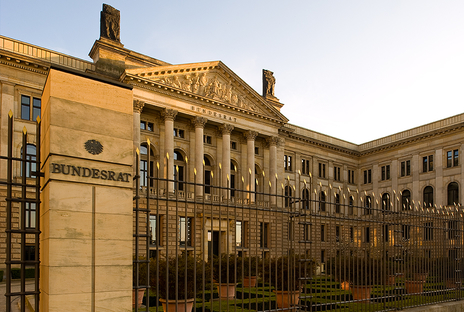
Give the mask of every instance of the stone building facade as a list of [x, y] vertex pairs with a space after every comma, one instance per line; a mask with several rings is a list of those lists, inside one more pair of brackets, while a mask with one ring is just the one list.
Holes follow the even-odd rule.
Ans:
[[[161, 201], [158, 214], [152, 218], [152, 241], [164, 241], [163, 233], [167, 233], [172, 251], [185, 245], [189, 235], [175, 228], [163, 229], [163, 223], [184, 224], [194, 235], [192, 246], [205, 251], [208, 247], [205, 238], [222, 229], [216, 239], [222, 242], [221, 251], [238, 252], [261, 248], [264, 252], [276, 252], [287, 243], [288, 220], [280, 217], [283, 209], [302, 208], [306, 201], [288, 203], [283, 196], [310, 200], [305, 208], [330, 214], [349, 214], [363, 218], [366, 207], [384, 207], [394, 210], [401, 210], [410, 205], [432, 207], [460, 205], [464, 196], [464, 169], [462, 156], [464, 152], [464, 113], [359, 145], [332, 137], [293, 124], [279, 111], [283, 105], [274, 94], [275, 80], [271, 71], [263, 70], [263, 93], [259, 94], [221, 61], [173, 65], [128, 49], [120, 42], [118, 19], [107, 19], [102, 14], [102, 32], [90, 51], [91, 62], [9, 38], [0, 35], [0, 154], [6, 156], [7, 142], [6, 128], [8, 112], [12, 111], [15, 117], [15, 156], [19, 157], [25, 148], [19, 142], [24, 127], [30, 135], [26, 151], [28, 157], [35, 158], [35, 118], [40, 115], [42, 91], [50, 68], [55, 67], [78, 75], [91, 73], [109, 81], [115, 81], [132, 86], [133, 102], [133, 139], [135, 168], [135, 149], [140, 149], [140, 180], [142, 193], [157, 196], [172, 194], [185, 201], [178, 209], [181, 213], [176, 214]], [[231, 215], [226, 218], [203, 218], [192, 209], [195, 200], [210, 203], [211, 216], [227, 211]], [[5, 201], [0, 201], [0, 249], [5, 248]], [[176, 181], [157, 186], [146, 179], [148, 175]], [[250, 191], [246, 193], [233, 192], [215, 187], [226, 187]], [[6, 163], [0, 163], [0, 177], [6, 177]], [[336, 235], [331, 232], [321, 234], [320, 229], [312, 229], [315, 236]], [[236, 209], [236, 203], [248, 205], [254, 209]], [[330, 241], [320, 243], [321, 250], [330, 249]], [[13, 169], [16, 178], [24, 174], [18, 166]], [[147, 169], [148, 144], [150, 148], [151, 170]], [[268, 240], [269, 248], [262, 246], [263, 232]], [[18, 205], [13, 219], [19, 223]], [[217, 205], [227, 199], [229, 208]], [[249, 236], [237, 235], [246, 228]], [[4, 253], [0, 251], [0, 264], [4, 259]], [[202, 188], [189, 183], [206, 184]], [[0, 196], [5, 198], [5, 191], [0, 189]], [[337, 204], [348, 209], [341, 212]], [[25, 174], [35, 170], [31, 168]]]

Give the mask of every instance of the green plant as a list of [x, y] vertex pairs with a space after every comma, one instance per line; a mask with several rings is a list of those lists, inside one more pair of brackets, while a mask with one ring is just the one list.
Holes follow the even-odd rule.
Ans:
[[277, 258], [266, 259], [264, 262], [264, 271], [263, 269], [264, 282], [269, 284], [277, 290], [289, 291], [290, 290], [299, 290], [300, 286], [300, 278], [314, 276], [317, 264], [314, 260], [309, 260], [302, 256], [294, 254], [290, 254], [289, 256], [284, 256]]
[[223, 254], [219, 257], [215, 256], [213, 259], [213, 275], [216, 282], [225, 283], [235, 283], [237, 279], [241, 277], [241, 267], [239, 258], [237, 258], [235, 254]]
[[327, 273], [337, 280], [339, 282], [348, 281], [354, 285], [362, 286], [366, 286], [378, 284], [382, 284], [385, 280], [385, 272], [383, 269], [383, 259], [378, 259], [355, 257], [338, 257], [336, 258], [331, 258], [327, 263]]
[[243, 273], [244, 277], [254, 276], [258, 276], [262, 270], [261, 265], [261, 260], [256, 256], [252, 257], [248, 257], [238, 258], [237, 263], [237, 265], [241, 271], [243, 267]]
[[[14, 279], [20, 279], [21, 277], [21, 269], [19, 268], [12, 268], [11, 271], [11, 278]], [[34, 278], [35, 276], [35, 268], [26, 268], [25, 271], [25, 278]]]
[[[203, 277], [206, 282], [210, 279], [210, 271], [207, 266], [206, 263], [199, 258], [196, 259], [191, 256], [186, 256], [184, 253], [176, 257], [172, 257], [167, 260], [161, 259], [157, 262], [155, 258], [150, 261], [150, 282], [152, 286], [152, 290], [156, 293], [158, 287], [160, 297], [166, 300], [187, 299], [191, 299], [195, 297], [195, 287], [197, 292], [201, 291], [203, 283]], [[159, 277], [157, 280], [157, 265], [159, 265]], [[203, 267], [205, 264], [205, 271], [203, 271]]]
[[[147, 276], [147, 271], [148, 263], [147, 263], [145, 258], [143, 257], [139, 257], [139, 271], [138, 269], [139, 277], [139, 286], [146, 286], [148, 281]], [[136, 264], [134, 262], [133, 267], [133, 286], [136, 286], [137, 274]]]

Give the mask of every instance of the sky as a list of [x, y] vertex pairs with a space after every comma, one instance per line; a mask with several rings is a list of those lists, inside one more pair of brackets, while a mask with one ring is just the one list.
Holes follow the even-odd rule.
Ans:
[[[262, 69], [272, 70], [276, 79], [275, 94], [284, 105], [281, 111], [292, 124], [357, 144], [363, 143], [441, 119], [464, 113], [464, 1], [392, 0], [363, 1], [329, 0], [245, 0], [148, 1], [104, 0], [121, 12], [121, 41], [126, 48], [174, 64], [220, 60], [260, 94], [262, 93]], [[90, 61], [88, 54], [95, 40], [99, 38], [100, 14], [103, 2], [86, 0], [73, 1], [69, 0], [0, 0], [0, 34], [12, 38]]]

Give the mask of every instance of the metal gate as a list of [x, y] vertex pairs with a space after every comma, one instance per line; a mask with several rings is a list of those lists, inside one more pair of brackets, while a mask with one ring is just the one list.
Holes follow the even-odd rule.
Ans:
[[[27, 153], [28, 136], [25, 126], [22, 133], [21, 157], [13, 157], [14, 137], [14, 119], [13, 114], [10, 110], [8, 117], [8, 144], [7, 156], [0, 156], [1, 167], [6, 165], [6, 177], [0, 177], [0, 186], [6, 186], [6, 262], [6, 312], [12, 311], [13, 303], [19, 299], [21, 311], [26, 311], [26, 296], [33, 296], [35, 300], [35, 311], [39, 311], [39, 267], [40, 199], [40, 117], [36, 119], [36, 150], [35, 157]], [[19, 291], [12, 291], [12, 278], [16, 276], [19, 272]], [[34, 279], [34, 290], [26, 290], [26, 277]], [[14, 170], [18, 173], [18, 168], [20, 172], [20, 177], [16, 177]], [[19, 209], [19, 219], [17, 214]]]

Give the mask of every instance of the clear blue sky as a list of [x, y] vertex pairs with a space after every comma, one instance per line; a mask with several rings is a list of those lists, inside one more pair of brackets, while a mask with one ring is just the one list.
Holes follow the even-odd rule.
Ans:
[[[391, 0], [365, 1], [290, 1], [241, 1], [175, 1], [130, 1], [114, 0], [105, 2], [121, 10], [121, 40], [125, 47], [173, 64], [221, 60], [260, 94], [262, 89], [262, 68], [272, 70], [277, 80], [275, 94], [285, 105], [281, 112], [294, 124], [355, 143], [361, 143], [464, 112], [464, 1]], [[89, 60], [88, 54], [93, 43], [99, 36], [99, 21], [102, 1], [0, 0], [0, 34], [33, 44]]]

